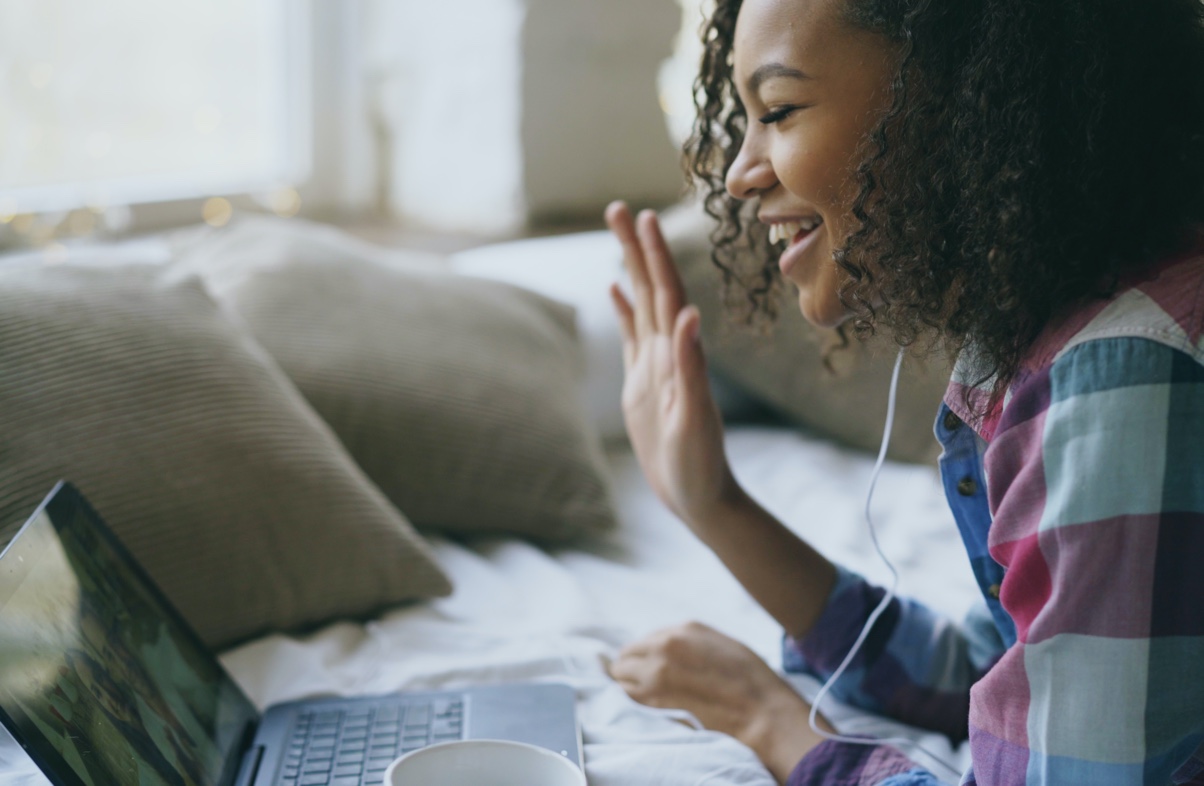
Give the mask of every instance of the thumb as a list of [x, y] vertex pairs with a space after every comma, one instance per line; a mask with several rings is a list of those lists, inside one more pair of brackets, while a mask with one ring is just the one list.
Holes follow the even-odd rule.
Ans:
[[688, 306], [679, 312], [674, 325], [673, 346], [674, 362], [683, 391], [687, 396], [694, 397], [708, 389], [706, 362], [700, 339], [701, 315], [696, 307]]

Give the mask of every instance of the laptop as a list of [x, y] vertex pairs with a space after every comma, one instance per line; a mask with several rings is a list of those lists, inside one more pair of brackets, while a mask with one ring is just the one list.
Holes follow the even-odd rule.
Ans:
[[389, 762], [406, 752], [434, 743], [467, 738], [511, 739], [543, 746], [582, 766], [580, 732], [572, 688], [558, 684], [483, 686], [464, 690], [316, 699], [274, 705], [260, 713], [75, 488], [60, 482], [0, 555], [0, 720], [55, 786], [115, 786], [157, 784], [193, 786], [379, 786]]

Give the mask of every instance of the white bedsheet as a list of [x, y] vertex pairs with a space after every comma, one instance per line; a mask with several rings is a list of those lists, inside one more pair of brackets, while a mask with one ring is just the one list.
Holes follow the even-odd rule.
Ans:
[[[626, 447], [610, 451], [622, 525], [613, 535], [592, 545], [549, 553], [521, 541], [500, 539], [466, 545], [435, 538], [434, 548], [457, 587], [451, 598], [390, 612], [367, 624], [338, 623], [308, 637], [269, 636], [223, 655], [223, 661], [258, 705], [317, 694], [348, 694], [514, 680], [555, 680], [571, 683], [578, 691], [588, 777], [593, 786], [655, 784], [769, 784], [773, 782], [748, 749], [724, 736], [691, 728], [678, 716], [633, 704], [606, 676], [604, 662], [624, 644], [664, 626], [696, 618], [743, 641], [774, 665], [780, 665], [779, 630], [705, 549], [654, 499]], [[861, 515], [872, 459], [781, 429], [744, 427], [729, 433], [729, 452], [738, 475], [755, 496], [830, 557], [881, 582], [888, 576], [874, 554]], [[534, 248], [503, 245], [460, 257], [453, 265], [462, 271], [535, 286], [574, 305], [583, 316], [597, 406], [592, 408], [595, 425], [605, 434], [619, 430], [615, 368], [621, 353], [603, 286], [616, 275], [618, 261], [610, 238], [597, 233]], [[960, 618], [977, 593], [934, 469], [888, 464], [879, 483], [875, 508], [882, 543], [902, 574], [901, 591]], [[0, 729], [0, 782], [21, 786], [44, 782]], [[900, 728], [825, 705], [825, 713], [845, 731], [898, 733]], [[294, 224], [263, 229], [279, 235], [331, 239], [330, 231]], [[130, 260], [129, 248], [85, 250], [100, 263]], [[160, 261], [170, 255], [162, 244], [136, 248], [138, 261]], [[943, 739], [929, 734], [924, 743], [943, 755], [952, 755]], [[573, 276], [557, 278], [550, 272], [571, 260]], [[806, 695], [817, 687], [804, 679], [795, 682]]]
[[[609, 450], [622, 522], [618, 531], [594, 543], [548, 552], [518, 540], [500, 538], [467, 546], [437, 537], [432, 544], [457, 588], [452, 597], [389, 612], [366, 624], [336, 624], [305, 638], [269, 636], [224, 654], [223, 661], [257, 705], [328, 693], [363, 693], [512, 680], [558, 680], [577, 687], [587, 769], [591, 786], [739, 784], [771, 785], [773, 781], [748, 749], [729, 738], [688, 726], [683, 716], [634, 704], [607, 676], [604, 664], [622, 645], [664, 626], [697, 619], [743, 641], [776, 667], [780, 664], [778, 627], [736, 584], [716, 559], [650, 493], [629, 450], [620, 445]], [[890, 577], [872, 550], [861, 509], [873, 459], [784, 429], [732, 429], [727, 446], [737, 475], [759, 500], [834, 559], [881, 582]], [[603, 289], [619, 268], [611, 237], [595, 234], [534, 246], [501, 246], [459, 256], [455, 269], [534, 286], [579, 308], [589, 350], [595, 425], [605, 434], [621, 430], [614, 369], [619, 362], [618, 335]], [[902, 574], [901, 591], [960, 618], [977, 592], [934, 468], [886, 464], [873, 506], [882, 544]], [[46, 782], [0, 728], [0, 783], [22, 786]], [[825, 714], [847, 733], [909, 733], [906, 729], [825, 704]], [[162, 242], [142, 247], [83, 249], [99, 262], [139, 260], [162, 261], [171, 255]], [[316, 233], [332, 243], [329, 231], [293, 224], [264, 228], [290, 237]], [[958, 756], [939, 735], [926, 735], [924, 744], [945, 757]], [[815, 695], [813, 680], [795, 680], [803, 695]], [[572, 277], [552, 275], [572, 261]]]
[[[495, 539], [467, 546], [437, 537], [433, 546], [457, 587], [449, 598], [390, 612], [367, 624], [338, 623], [305, 638], [271, 635], [226, 653], [222, 660], [257, 705], [322, 694], [350, 694], [521, 680], [567, 682], [577, 689], [587, 772], [591, 786], [739, 784], [771, 786], [773, 781], [748, 748], [723, 735], [692, 728], [684, 716], [636, 705], [606, 675], [604, 663], [624, 644], [664, 626], [695, 618], [743, 641], [776, 667], [780, 666], [780, 631], [705, 548], [654, 499], [628, 449], [616, 446], [610, 451], [622, 526], [610, 536], [587, 547], [547, 552], [519, 540]], [[736, 474], [758, 499], [832, 558], [881, 581], [888, 575], [874, 556], [860, 511], [873, 460], [781, 428], [733, 428], [727, 440]], [[883, 545], [902, 573], [901, 590], [959, 618], [972, 602], [976, 589], [933, 468], [887, 464], [879, 482], [874, 511]], [[909, 733], [904, 728], [827, 705], [824, 712], [844, 731], [863, 733]], [[43, 783], [20, 752], [0, 745], [0, 781], [17, 784]], [[942, 756], [958, 756], [939, 735], [925, 735], [924, 743]], [[814, 681], [794, 681], [806, 696], [815, 694]]]
[[[621, 508], [621, 530], [585, 550], [565, 549], [550, 553], [518, 540], [496, 539], [467, 546], [436, 538], [436, 552], [456, 584], [454, 596], [390, 613], [365, 625], [341, 623], [305, 639], [273, 635], [225, 654], [223, 661], [259, 705], [316, 694], [349, 694], [515, 680], [561, 680], [577, 688], [588, 778], [593, 786], [652, 784], [773, 784], [772, 779], [748, 749], [726, 736], [688, 727], [680, 714], [650, 709], [634, 703], [605, 675], [604, 662], [626, 643], [664, 626], [695, 618], [744, 641], [776, 667], [780, 665], [780, 630], [680, 523], [665, 511], [647, 487], [628, 449], [610, 452]], [[887, 573], [874, 559], [861, 515], [862, 499], [872, 460], [784, 430], [744, 427], [729, 434], [729, 448], [737, 474], [761, 501], [834, 559], [884, 581]], [[954, 615], [962, 615], [974, 596], [974, 585], [933, 469], [888, 464], [879, 483], [875, 509], [883, 545], [903, 573], [902, 590]], [[844, 730], [865, 733], [899, 728], [834, 708], [827, 713]], [[941, 736], [927, 735], [924, 743], [944, 756], [954, 756]], [[805, 694], [815, 692], [810, 680], [795, 681]]]
[[[564, 590], [576, 613], [551, 612], [543, 634], [584, 637], [603, 658], [624, 643], [665, 625], [696, 618], [740, 639], [778, 667], [780, 630], [745, 594], [720, 565], [654, 498], [627, 451], [612, 454], [624, 525], [606, 550], [539, 556], [571, 572]], [[829, 556], [883, 583], [890, 576], [874, 554], [861, 511], [873, 460], [784, 430], [744, 428], [729, 434], [729, 451], [738, 474], [755, 496]], [[716, 735], [689, 729], [662, 714], [633, 705], [607, 678], [597, 662], [574, 663], [570, 676], [580, 691], [588, 773], [593, 784], [772, 783], [767, 774], [743, 747]], [[605, 287], [622, 276], [621, 253], [609, 233], [597, 232], [489, 246], [454, 256], [452, 269], [528, 287], [575, 306], [587, 356], [587, 397], [593, 423], [603, 435], [622, 434], [619, 389], [622, 380], [619, 332]], [[875, 508], [881, 541], [902, 574], [901, 590], [959, 619], [978, 594], [934, 469], [888, 465], [879, 485]], [[916, 736], [901, 727], [825, 705], [825, 713], [845, 732]], [[541, 616], [545, 601], [535, 580], [493, 564], [511, 586], [532, 582], [509, 615]], [[927, 734], [923, 745], [960, 766], [966, 762], [966, 751], [952, 752], [943, 738]], [[794, 681], [804, 694], [812, 697], [819, 686], [802, 679]], [[474, 580], [452, 571], [463, 593]], [[461, 608], [472, 610], [472, 602], [463, 599]]]

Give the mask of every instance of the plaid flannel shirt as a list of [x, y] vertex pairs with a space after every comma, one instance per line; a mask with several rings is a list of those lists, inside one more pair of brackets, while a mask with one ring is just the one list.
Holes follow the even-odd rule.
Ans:
[[[942, 619], [918, 603], [896, 598], [832, 693], [847, 703], [970, 743], [972, 764], [960, 783], [984, 786], [1110, 786], [1122, 784], [1204, 784], [1204, 257], [1198, 252], [1166, 262], [1112, 297], [1075, 311], [1045, 329], [998, 407], [976, 419], [962, 401], [985, 402], [989, 385], [970, 387], [972, 362], [962, 356], [937, 420], [943, 484], [983, 595], [983, 606], [961, 625]], [[784, 641], [785, 668], [826, 679], [842, 660], [883, 591], [843, 569], [821, 618], [805, 639]], [[788, 785], [927, 786], [941, 781], [892, 748], [827, 741], [799, 761]]]

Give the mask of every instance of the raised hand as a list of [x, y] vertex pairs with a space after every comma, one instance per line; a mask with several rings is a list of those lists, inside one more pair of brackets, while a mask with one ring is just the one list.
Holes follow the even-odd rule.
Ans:
[[646, 478], [663, 503], [695, 530], [726, 500], [739, 494], [724, 453], [722, 423], [708, 384], [704, 354], [699, 341], [701, 318], [697, 309], [687, 304], [683, 286], [653, 211], [643, 211], [635, 221], [624, 203], [614, 202], [606, 209], [606, 223], [622, 244], [625, 265], [631, 277], [632, 300], [628, 300], [617, 284], [610, 289], [623, 334], [625, 373], [622, 407], [629, 438]]

